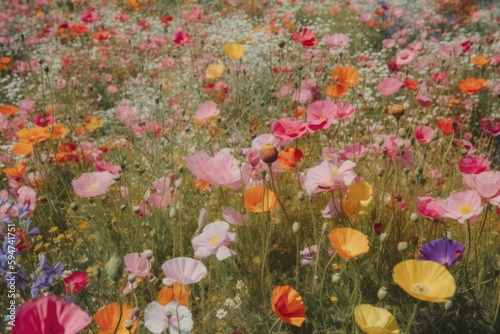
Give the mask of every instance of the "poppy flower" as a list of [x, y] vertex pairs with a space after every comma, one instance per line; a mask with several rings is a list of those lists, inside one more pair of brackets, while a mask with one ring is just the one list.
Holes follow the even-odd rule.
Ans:
[[418, 86], [418, 81], [409, 79], [405, 79], [403, 83], [403, 86], [408, 89], [412, 90], [416, 90]]
[[483, 131], [493, 136], [497, 136], [500, 135], [500, 118], [492, 118], [484, 117], [479, 120], [479, 124]]
[[188, 304], [188, 299], [191, 294], [191, 290], [188, 289], [183, 285], [177, 282], [172, 283], [172, 288], [164, 285], [158, 293], [158, 298], [157, 300], [160, 305], [164, 306], [175, 300], [180, 304], [178, 305], [187, 306]]
[[335, 249], [341, 258], [346, 259], [354, 258], [363, 254], [367, 253], [369, 250], [369, 242], [367, 237], [361, 232], [355, 229], [349, 228], [337, 228], [330, 231], [328, 235], [331, 244]]
[[245, 191], [244, 202], [244, 207], [249, 210], [255, 213], [258, 213], [266, 211], [271, 211], [277, 208], [278, 204], [279, 204], [278, 199], [275, 193], [267, 188], [261, 186], [257, 186], [249, 189]]
[[23, 177], [25, 172], [28, 165], [26, 162], [22, 162], [11, 168], [5, 168], [1, 170], [3, 172], [10, 177], [14, 178], [15, 179], [19, 179]]
[[205, 71], [206, 78], [207, 80], [216, 79], [222, 76], [224, 72], [225, 68], [225, 65], [223, 64], [210, 64]]
[[488, 58], [481, 56], [477, 56], [473, 58], [472, 59], [472, 63], [473, 63], [478, 66], [482, 67], [490, 63], [490, 58]]
[[227, 222], [221, 221], [216, 221], [218, 222], [211, 223], [205, 226], [202, 233], [196, 236], [192, 240], [192, 244], [195, 251], [195, 256], [201, 258], [206, 258], [212, 255], [216, 255], [217, 259], [220, 261], [224, 260], [237, 253], [229, 248], [228, 247], [230, 243], [238, 241], [236, 233], [228, 232], [230, 226]]
[[41, 142], [46, 140], [51, 137], [50, 136], [50, 131], [47, 127], [43, 127], [35, 126], [36, 127], [27, 128], [23, 128], [20, 130], [16, 132], [16, 136], [18, 137], [21, 142], [27, 142], [31, 143], [36, 142]]
[[33, 150], [33, 144], [29, 142], [16, 142], [12, 147], [12, 153], [17, 156], [28, 156]]
[[459, 160], [458, 165], [460, 171], [465, 174], [481, 174], [489, 170], [491, 162], [490, 161], [479, 156], [473, 155], [467, 155]]
[[351, 67], [341, 66], [339, 66], [332, 71], [332, 76], [336, 82], [337, 85], [339, 85], [351, 88], [357, 85], [359, 81], [359, 74], [357, 70]]
[[452, 194], [446, 199], [444, 217], [455, 219], [462, 223], [464, 223], [466, 219], [474, 223], [482, 211], [484, 206], [479, 195], [475, 191], [469, 190], [459, 192]]
[[356, 323], [365, 333], [370, 334], [395, 334], [400, 333], [399, 326], [395, 318], [390, 312], [383, 308], [377, 307], [367, 304], [362, 304], [357, 306], [354, 310], [354, 315]]
[[349, 89], [349, 87], [340, 85], [328, 85], [326, 89], [326, 94], [331, 97], [333, 98], [337, 98], [342, 97], [346, 95]]
[[309, 48], [310, 48], [314, 47], [317, 41], [315, 35], [313, 31], [307, 28], [304, 28], [299, 32], [294, 31], [292, 34], [292, 38], [291, 38], [293, 41], [301, 43], [304, 47]]
[[193, 326], [192, 314], [187, 307], [179, 305], [176, 301], [173, 301], [164, 306], [161, 305], [157, 302], [153, 302], [148, 305], [144, 311], [144, 326], [150, 331], [155, 334], [159, 334], [164, 333], [168, 329], [168, 333], [173, 334], [187, 334], [191, 333]]
[[67, 130], [63, 125], [59, 124], [58, 124], [51, 128], [52, 135], [52, 139], [55, 140], [63, 137], [67, 134]]
[[410, 259], [403, 261], [396, 265], [393, 270], [393, 278], [396, 283], [411, 296], [419, 300], [436, 303], [443, 303], [453, 296], [456, 290], [456, 286], [455, 279], [445, 267], [433, 261], [423, 261]]
[[222, 110], [218, 109], [216, 103], [212, 101], [208, 101], [199, 106], [196, 111], [194, 116], [195, 122], [198, 125], [203, 125], [209, 123], [212, 119], [216, 119], [220, 114]]
[[289, 139], [295, 139], [303, 137], [307, 134], [307, 127], [306, 123], [300, 120], [285, 117], [281, 119], [273, 121], [271, 128], [273, 131], [276, 138], [284, 140]]
[[162, 266], [162, 270], [166, 277], [163, 281], [164, 284], [169, 286], [176, 282], [184, 285], [197, 283], [202, 280], [207, 273], [207, 269], [203, 263], [198, 260], [192, 258], [184, 257], [178, 257], [166, 261]]
[[15, 106], [11, 105], [4, 105], [0, 106], [0, 113], [6, 115], [11, 116], [15, 114], [19, 111], [19, 108]]
[[305, 313], [303, 300], [300, 294], [289, 285], [283, 286], [278, 286], [274, 288], [272, 295], [272, 309], [275, 315], [284, 321], [297, 327], [301, 327], [306, 318]]
[[480, 78], [475, 78], [471, 77], [464, 80], [460, 81], [459, 86], [460, 91], [463, 93], [470, 95], [476, 94], [477, 92], [483, 88], [484, 88], [488, 87], [488, 83], [484, 79]]
[[67, 302], [54, 295], [31, 298], [21, 305], [16, 314], [15, 326], [12, 326], [11, 333], [16, 334], [34, 333], [45, 334], [57, 333], [74, 334], [78, 333], [90, 324], [91, 320], [88, 314], [81, 309], [74, 303]]
[[347, 192], [347, 197], [343, 203], [342, 210], [343, 208], [343, 212], [352, 217], [360, 213], [361, 206], [366, 207], [373, 200], [372, 196], [373, 188], [368, 182], [364, 181], [359, 181], [350, 185]]
[[225, 45], [224, 46], [224, 51], [228, 57], [234, 60], [237, 60], [241, 58], [244, 54], [244, 49], [242, 45], [240, 44], [227, 44]]
[[4, 70], [8, 69], [8, 66], [11, 61], [11, 58], [9, 57], [1, 57], [0, 60], [0, 70]]
[[465, 246], [458, 242], [446, 239], [437, 239], [424, 244], [420, 249], [420, 254], [417, 260], [426, 260], [433, 261], [442, 265], [448, 268], [455, 262], [461, 258], [463, 253], [465, 250]]
[[456, 122], [450, 119], [446, 119], [442, 120], [438, 120], [438, 126], [441, 131], [444, 135], [450, 135], [454, 133], [455, 132], [459, 132], [460, 130], [460, 125]]
[[379, 92], [384, 96], [389, 96], [397, 92], [403, 86], [403, 82], [397, 79], [393, 78], [387, 78], [382, 81], [378, 86]]
[[98, 196], [104, 194], [114, 182], [114, 175], [110, 173], [105, 171], [106, 172], [100, 172], [84, 173], [78, 178], [72, 180], [72, 185], [75, 192], [78, 196], [89, 198]]
[[124, 325], [125, 321], [131, 318], [132, 310], [132, 306], [126, 303], [122, 304], [121, 309], [119, 303], [115, 302], [107, 305], [97, 311], [94, 315], [94, 320], [101, 329], [100, 334], [125, 334], [134, 333], [136, 329], [138, 324], [137, 320], [133, 322], [133, 326], [129, 329], [126, 329]]
[[244, 218], [240, 212], [231, 207], [227, 207], [229, 208], [224, 209], [223, 214], [224, 219], [230, 224], [235, 225], [242, 225], [246, 224]]
[[467, 186], [471, 189], [477, 192], [478, 195], [485, 200], [489, 201], [493, 206], [500, 206], [500, 171], [485, 171], [477, 174], [462, 174], [462, 180], [463, 184]]
[[299, 149], [295, 148], [290, 148], [288, 149], [283, 150], [279, 153], [277, 161], [280, 166], [280, 167], [286, 170], [295, 168], [298, 162], [300, 162], [303, 156], [303, 154]]
[[177, 46], [186, 46], [190, 44], [190, 42], [191, 36], [187, 33], [183, 31], [177, 31], [173, 36], [172, 38], [172, 42]]
[[308, 107], [306, 112], [307, 116], [307, 126], [310, 132], [313, 132], [325, 128], [329, 128], [331, 124], [337, 117], [337, 105], [331, 101], [315, 101]]
[[128, 275], [132, 275], [138, 277], [147, 277], [151, 266], [150, 261], [146, 257], [139, 253], [130, 253], [124, 256], [124, 262], [126, 267], [125, 272]]
[[85, 288], [85, 287], [90, 281], [88, 277], [86, 272], [73, 272], [71, 275], [64, 278], [64, 282], [65, 286], [64, 293], [69, 294], [74, 294], [78, 293]]

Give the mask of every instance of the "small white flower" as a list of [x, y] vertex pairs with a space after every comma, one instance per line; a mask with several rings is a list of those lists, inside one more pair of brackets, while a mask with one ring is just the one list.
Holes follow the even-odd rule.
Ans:
[[226, 311], [223, 309], [219, 309], [218, 311], [217, 309], [216, 316], [218, 319], [222, 319], [227, 315], [227, 311]]

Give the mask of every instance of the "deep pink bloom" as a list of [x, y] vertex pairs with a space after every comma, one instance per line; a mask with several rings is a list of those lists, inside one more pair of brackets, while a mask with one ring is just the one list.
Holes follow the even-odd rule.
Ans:
[[304, 28], [299, 32], [294, 31], [292, 34], [292, 39], [293, 41], [301, 43], [304, 47], [309, 48], [313, 48], [316, 43], [316, 39], [315, 35], [313, 31], [307, 28]]
[[403, 86], [403, 82], [397, 79], [393, 78], [387, 78], [382, 81], [378, 86], [378, 88], [381, 94], [385, 96], [389, 96], [397, 92]]
[[36, 126], [45, 127], [49, 125], [53, 124], [54, 118], [55, 117], [51, 114], [47, 114], [44, 116], [40, 114], [36, 114], [33, 120]]
[[446, 199], [445, 212], [444, 217], [455, 219], [462, 223], [466, 220], [468, 220], [473, 223], [477, 220], [478, 216], [482, 213], [483, 205], [480, 197], [475, 191], [468, 190], [456, 193], [451, 195]]
[[416, 55], [416, 53], [410, 50], [406, 49], [403, 50], [398, 52], [397, 55], [396, 64], [399, 66], [406, 65], [412, 62]]
[[349, 39], [348, 35], [340, 33], [336, 33], [330, 36], [328, 35], [323, 35], [322, 41], [327, 45], [331, 47], [336, 50], [336, 49], [340, 49], [345, 47], [348, 45]]
[[212, 101], [208, 101], [199, 106], [196, 111], [194, 116], [196, 124], [198, 125], [202, 125], [206, 124], [211, 120], [216, 118], [220, 115], [221, 111], [222, 110], [218, 109], [216, 103]]
[[337, 104], [336, 102], [337, 112], [337, 118], [341, 120], [347, 119], [352, 117], [353, 116], [355, 111], [355, 107], [351, 104], [347, 102], [338, 102]]
[[492, 118], [484, 117], [479, 120], [479, 124], [483, 130], [485, 132], [492, 135], [492, 136], [496, 136], [500, 135], [500, 118]]
[[130, 253], [124, 256], [124, 262], [126, 267], [125, 272], [128, 275], [132, 275], [138, 277], [147, 277], [149, 273], [151, 265], [149, 260], [141, 254], [137, 253]]
[[121, 168], [119, 167], [103, 161], [97, 161], [92, 165], [98, 170], [96, 171], [102, 172], [106, 171], [114, 175], [121, 173]]
[[415, 128], [414, 133], [415, 139], [421, 143], [426, 144], [430, 143], [432, 141], [432, 137], [434, 133], [433, 129], [424, 125], [420, 125]]
[[175, 33], [172, 38], [172, 42], [177, 46], [185, 46], [190, 44], [190, 42], [191, 36], [187, 33], [183, 31], [179, 31]]
[[458, 165], [459, 169], [462, 173], [469, 174], [479, 174], [488, 171], [491, 163], [490, 161], [479, 156], [470, 155], [464, 157], [460, 159]]
[[64, 278], [64, 282], [65, 286], [64, 293], [67, 294], [76, 294], [78, 293], [85, 288], [85, 287], [90, 281], [86, 272], [82, 272], [78, 271], [79, 272], [73, 272], [71, 275]]
[[75, 193], [79, 196], [89, 198], [98, 196], [104, 194], [113, 183], [114, 185], [114, 178], [113, 174], [106, 172], [100, 172], [86, 173], [82, 174], [79, 178], [73, 179], [72, 183]]
[[183, 158], [191, 172], [199, 179], [203, 180], [213, 185], [218, 185], [230, 187], [236, 190], [242, 186], [242, 179], [240, 171], [238, 167], [238, 161], [233, 157], [228, 149], [221, 149], [212, 159], [206, 152], [202, 151], [196, 153], [192, 156]]
[[237, 241], [237, 237], [236, 233], [228, 232], [230, 225], [226, 222], [220, 221], [208, 224], [204, 228], [202, 234], [195, 236], [192, 240], [192, 244], [195, 251], [195, 256], [201, 258], [206, 258], [213, 254], [215, 255], [219, 261], [226, 259], [236, 254], [234, 251], [228, 248], [229, 244]]
[[307, 134], [307, 128], [306, 123], [300, 120], [289, 118], [281, 118], [283, 119], [275, 120], [272, 124], [271, 129], [272, 129], [276, 138], [284, 140], [290, 140], [300, 138]]
[[445, 208], [446, 202], [443, 200], [439, 200], [432, 197], [426, 196], [418, 197], [417, 205], [417, 209], [420, 215], [424, 217], [428, 218], [432, 220], [442, 218], [445, 212]]
[[81, 331], [91, 323], [91, 319], [88, 314], [81, 309], [74, 303], [67, 302], [54, 295], [31, 298], [21, 305], [16, 314], [15, 326], [12, 327], [11, 334], [24, 334], [28, 333], [47, 334], [59, 333], [62, 334], [75, 334]]
[[166, 261], [162, 266], [162, 270], [166, 277], [163, 279], [163, 283], [169, 286], [176, 282], [186, 285], [190, 284], [197, 283], [207, 274], [207, 269], [205, 265], [198, 260], [192, 258], [184, 257], [178, 257]]
[[472, 42], [468, 40], [460, 44], [461, 48], [462, 46], [462, 51], [463, 53], [467, 53], [470, 49], [472, 45]]
[[355, 179], [357, 175], [354, 171], [355, 163], [349, 160], [346, 161], [341, 164], [336, 165], [324, 159], [320, 164], [308, 170], [306, 176], [306, 180], [304, 184], [304, 187], [310, 195], [315, 195], [322, 192], [331, 192], [338, 189], [345, 190]]
[[99, 18], [99, 17], [95, 12], [95, 8], [93, 7], [89, 7], [87, 10], [87, 11], [81, 13], [81, 21], [85, 23], [91, 23], [96, 22]]
[[307, 117], [307, 128], [312, 132], [320, 130], [324, 128], [329, 128], [332, 122], [335, 120], [337, 112], [337, 107], [335, 103], [331, 101], [317, 101], [308, 106], [306, 111]]
[[479, 174], [463, 174], [462, 180], [464, 184], [473, 190], [475, 190], [480, 197], [488, 201], [495, 206], [500, 206], [500, 171], [486, 171]]
[[391, 71], [399, 71], [401, 70], [401, 66], [400, 66], [395, 62], [397, 61], [391, 61], [388, 65], [388, 69]]

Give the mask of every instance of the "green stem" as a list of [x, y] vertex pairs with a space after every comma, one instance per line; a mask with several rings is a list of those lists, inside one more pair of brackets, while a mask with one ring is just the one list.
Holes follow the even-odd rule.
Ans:
[[405, 332], [408, 334], [410, 334], [410, 331], [415, 318], [416, 314], [419, 304], [418, 302], [416, 303], [415, 304], [413, 310]]

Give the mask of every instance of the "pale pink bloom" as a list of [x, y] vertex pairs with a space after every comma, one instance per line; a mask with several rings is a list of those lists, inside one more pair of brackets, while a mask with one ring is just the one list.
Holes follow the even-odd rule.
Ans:
[[355, 111], [355, 107], [351, 104], [347, 102], [338, 102], [337, 104], [336, 102], [337, 111], [336, 115], [339, 120], [342, 120], [350, 118], [354, 115]]
[[423, 125], [420, 125], [416, 127], [414, 131], [414, 135], [415, 139], [421, 143], [426, 144], [430, 143], [432, 141], [432, 137], [434, 133], [433, 129], [427, 126]]
[[128, 275], [132, 275], [136, 277], [147, 277], [149, 273], [151, 266], [150, 261], [145, 257], [138, 253], [130, 253], [124, 256], [124, 262], [126, 267], [125, 272]]
[[343, 149], [338, 152], [340, 158], [345, 161], [346, 160], [363, 158], [368, 152], [367, 148], [361, 143], [359, 142], [355, 142], [354, 144], [350, 145], [345, 145]]
[[114, 94], [118, 92], [118, 88], [117, 87], [113, 85], [108, 85], [106, 89], [109, 94]]
[[119, 120], [123, 125], [130, 126], [139, 121], [137, 110], [135, 107], [131, 107], [126, 105], [120, 105], [115, 108], [115, 113]]
[[218, 109], [216, 103], [212, 101], [208, 101], [199, 106], [196, 111], [194, 116], [196, 124], [201, 125], [207, 124], [210, 120], [217, 118], [220, 114], [222, 110]]
[[426, 95], [428, 90], [427, 85], [424, 81], [423, 83], [419, 84], [417, 92], [417, 96], [416, 99], [420, 106], [425, 108], [429, 107], [432, 103], [432, 99], [428, 98]]
[[406, 65], [412, 62], [416, 55], [416, 53], [410, 50], [406, 49], [402, 50], [397, 53], [396, 64], [399, 66]]
[[17, 194], [17, 200], [18, 204], [25, 205], [29, 208], [29, 212], [32, 213], [34, 212], [36, 205], [36, 191], [33, 189], [27, 186], [23, 186], [18, 189]]
[[359, 16], [359, 18], [360, 22], [365, 23], [366, 23], [371, 20], [372, 15], [369, 13], [364, 13]]
[[336, 197], [335, 202], [335, 204], [331, 198], [326, 207], [322, 211], [322, 216], [327, 219], [332, 218], [338, 218], [342, 217], [341, 206], [340, 202]]
[[306, 123], [300, 120], [286, 117], [278, 120], [276, 120], [272, 123], [271, 128], [273, 131], [276, 138], [283, 140], [291, 140], [303, 137], [307, 134], [307, 127]]
[[151, 333], [158, 334], [165, 333], [167, 329], [169, 334], [187, 334], [191, 333], [193, 326], [192, 314], [187, 307], [179, 305], [177, 301], [174, 300], [164, 306], [155, 301], [149, 304], [144, 311], [144, 325]]
[[106, 171], [114, 175], [121, 173], [121, 168], [119, 167], [103, 161], [96, 161], [93, 165], [97, 170], [97, 171], [101, 172]]
[[276, 147], [283, 146], [287, 146], [289, 142], [288, 140], [282, 140], [276, 137], [272, 134], [263, 134], [258, 136], [252, 141], [252, 143], [251, 148], [255, 150], [260, 151], [263, 146], [267, 144], [271, 144]]
[[403, 86], [403, 82], [397, 79], [393, 78], [387, 78], [382, 81], [378, 86], [378, 88], [381, 94], [385, 96], [389, 96], [395, 93]]
[[[413, 158], [411, 150], [412, 150], [411, 142], [408, 140], [403, 140], [393, 135], [387, 135], [383, 134], [379, 136], [384, 140], [382, 146], [374, 145], [370, 145], [371, 149], [377, 154], [385, 154], [385, 157], [392, 159], [399, 163], [404, 167], [413, 168]], [[405, 143], [402, 149], [399, 148], [400, 143]]]
[[317, 245], [313, 245], [311, 246], [306, 248], [300, 251], [301, 261], [301, 265], [304, 266], [315, 261], [317, 252]]
[[320, 130], [324, 128], [329, 128], [332, 122], [335, 120], [337, 112], [337, 107], [335, 103], [331, 101], [317, 101], [308, 106], [306, 111], [307, 117], [307, 128], [312, 132]]
[[57, 333], [66, 334], [75, 334], [81, 331], [91, 323], [91, 319], [89, 315], [75, 304], [70, 302], [67, 302], [55, 295], [50, 295], [30, 299], [23, 303], [17, 311], [15, 319], [15, 326], [11, 327], [11, 334], [24, 334], [28, 333], [47, 334]]
[[183, 158], [191, 172], [199, 179], [203, 180], [213, 185], [218, 185], [230, 187], [236, 190], [242, 186], [242, 179], [240, 171], [238, 167], [238, 161], [233, 157], [228, 149], [223, 149], [216, 154], [212, 159], [206, 152], [202, 151], [196, 153], [192, 156]]
[[166, 261], [162, 266], [162, 270], [166, 277], [162, 280], [164, 284], [170, 286], [175, 282], [179, 282], [180, 284], [185, 285], [197, 283], [203, 279], [207, 273], [207, 269], [203, 263], [198, 260], [192, 258], [186, 257], [178, 257]]
[[167, 177], [161, 177], [153, 182], [152, 183], [153, 187], [155, 188], [157, 192], [161, 193], [170, 192], [170, 188], [171, 178]]
[[330, 36], [328, 35], [324, 35], [322, 39], [323, 43], [333, 48], [334, 49], [339, 49], [344, 48], [348, 45], [349, 39], [348, 35], [339, 33], [334, 34]]
[[439, 200], [429, 196], [424, 196], [422, 197], [418, 197], [417, 205], [417, 209], [420, 215], [424, 217], [428, 218], [432, 220], [442, 218], [445, 212], [445, 208], [446, 202], [443, 200]]
[[170, 191], [170, 187], [171, 179], [167, 177], [161, 177], [152, 183], [153, 187], [155, 188], [157, 192], [149, 195], [147, 202], [150, 205], [158, 209], [162, 209], [167, 207], [171, 203], [172, 197]]
[[462, 180], [464, 184], [473, 190], [475, 190], [480, 197], [488, 201], [495, 206], [500, 206], [500, 171], [486, 171], [479, 174], [462, 174]]
[[500, 54], [496, 54], [491, 57], [490, 62], [491, 65], [500, 64]]
[[205, 226], [202, 233], [192, 239], [192, 244], [195, 252], [195, 256], [201, 258], [206, 258], [212, 255], [216, 255], [217, 259], [220, 261], [224, 260], [237, 253], [227, 247], [232, 243], [237, 241], [237, 237], [236, 233], [228, 232], [229, 228], [229, 223], [222, 221], [216, 221]]
[[18, 104], [19, 106], [20, 111], [23, 111], [29, 114], [33, 113], [35, 110], [35, 102], [29, 99], [22, 99], [24, 100], [20, 100]]
[[82, 174], [79, 178], [73, 179], [72, 183], [75, 193], [79, 196], [89, 198], [98, 196], [104, 194], [115, 181], [113, 179], [113, 174], [106, 172], [98, 172], [86, 173]]
[[231, 207], [227, 207], [223, 212], [223, 216], [225, 220], [229, 223], [233, 225], [244, 225], [245, 223], [242, 214], [233, 208]]
[[446, 199], [445, 212], [444, 217], [455, 219], [462, 223], [468, 220], [473, 223], [477, 220], [483, 209], [483, 205], [480, 197], [475, 191], [467, 190], [461, 192], [455, 193], [451, 195]]
[[202, 228], [204, 224], [208, 214], [208, 210], [206, 208], [202, 207], [199, 214], [198, 219], [198, 226], [200, 230]]
[[394, 39], [384, 39], [382, 42], [382, 47], [385, 48], [392, 48], [394, 47], [396, 43]]
[[260, 151], [252, 148], [251, 148], [246, 151], [246, 155], [247, 161], [252, 167], [256, 167], [259, 163], [261, 159], [260, 158]]
[[460, 159], [458, 165], [459, 169], [462, 173], [469, 174], [480, 174], [489, 171], [489, 167], [491, 163], [490, 161], [479, 156], [471, 155], [464, 157]]
[[[319, 100], [321, 97], [321, 92], [317, 85], [317, 80], [313, 78], [309, 78], [302, 81], [300, 88], [292, 94], [292, 100], [304, 104], [310, 103]], [[291, 86], [290, 89], [291, 91]]]
[[357, 176], [353, 169], [356, 165], [353, 161], [348, 160], [339, 165], [336, 165], [325, 160], [323, 162], [307, 171], [304, 187], [310, 196], [323, 192], [331, 192], [339, 189], [344, 190], [354, 181]]

